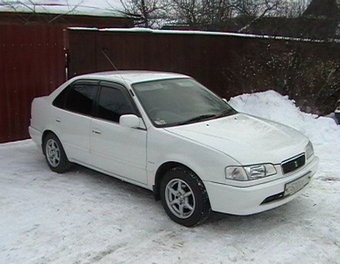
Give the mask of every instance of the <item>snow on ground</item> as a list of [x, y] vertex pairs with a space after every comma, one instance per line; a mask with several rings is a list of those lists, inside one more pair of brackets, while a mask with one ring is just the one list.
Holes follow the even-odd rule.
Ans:
[[339, 201], [340, 175], [338, 168], [340, 149], [340, 130], [331, 120], [301, 113], [292, 102], [272, 91], [263, 93], [244, 95], [231, 99], [230, 103], [238, 110], [281, 122], [294, 127], [310, 137], [315, 147], [315, 152], [320, 158], [320, 169], [313, 179], [311, 186], [303, 195], [288, 204], [270, 211], [251, 216], [241, 217], [214, 213], [204, 224], [194, 228], [185, 228], [174, 223], [166, 215], [159, 202], [154, 201], [151, 192], [79, 166], [74, 166], [71, 172], [59, 175], [49, 170], [39, 149], [29, 140], [0, 145], [0, 263], [123, 263], [262, 263], [339, 263], [340, 255], [340, 205]]

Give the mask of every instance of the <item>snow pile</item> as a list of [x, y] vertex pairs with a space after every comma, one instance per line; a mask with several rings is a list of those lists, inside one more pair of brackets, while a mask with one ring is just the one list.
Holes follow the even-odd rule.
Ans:
[[316, 175], [323, 177], [331, 177], [335, 176], [340, 178], [340, 176], [336, 176], [336, 169], [339, 163], [340, 141], [340, 126], [337, 126], [333, 119], [325, 117], [318, 117], [314, 115], [301, 112], [298, 107], [295, 106], [294, 101], [289, 100], [287, 96], [283, 96], [276, 92], [271, 90], [266, 92], [250, 94], [244, 94], [230, 99], [229, 103], [238, 111], [261, 117], [281, 123], [296, 129], [308, 137], [314, 145], [316, 155], [318, 155], [320, 159], [320, 172]]

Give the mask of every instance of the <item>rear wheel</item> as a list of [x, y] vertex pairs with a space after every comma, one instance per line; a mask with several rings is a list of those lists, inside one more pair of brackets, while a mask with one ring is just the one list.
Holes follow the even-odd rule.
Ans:
[[161, 198], [164, 209], [170, 218], [177, 223], [189, 227], [197, 225], [201, 223], [207, 219], [211, 211], [208, 195], [202, 181], [199, 178], [195, 173], [185, 168], [178, 167], [172, 169], [166, 173], [161, 183]]
[[55, 134], [52, 133], [48, 133], [44, 139], [43, 146], [44, 152], [46, 159], [47, 163], [51, 170], [58, 173], [62, 173], [68, 171], [70, 167], [70, 163], [68, 160], [62, 145], [60, 141]]

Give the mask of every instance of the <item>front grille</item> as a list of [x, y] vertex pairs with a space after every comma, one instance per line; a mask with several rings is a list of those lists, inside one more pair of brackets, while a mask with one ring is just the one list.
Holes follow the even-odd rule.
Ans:
[[291, 172], [298, 169], [298, 168], [302, 167], [305, 163], [305, 154], [301, 154], [301, 155], [294, 157], [288, 160], [282, 162], [281, 166], [284, 174]]

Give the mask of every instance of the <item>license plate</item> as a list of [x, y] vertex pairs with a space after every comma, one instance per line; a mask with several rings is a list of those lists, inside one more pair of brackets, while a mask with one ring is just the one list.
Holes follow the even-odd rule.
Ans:
[[309, 173], [293, 181], [288, 183], [285, 185], [285, 189], [284, 196], [287, 196], [292, 195], [304, 188], [309, 182], [311, 178], [310, 174]]

